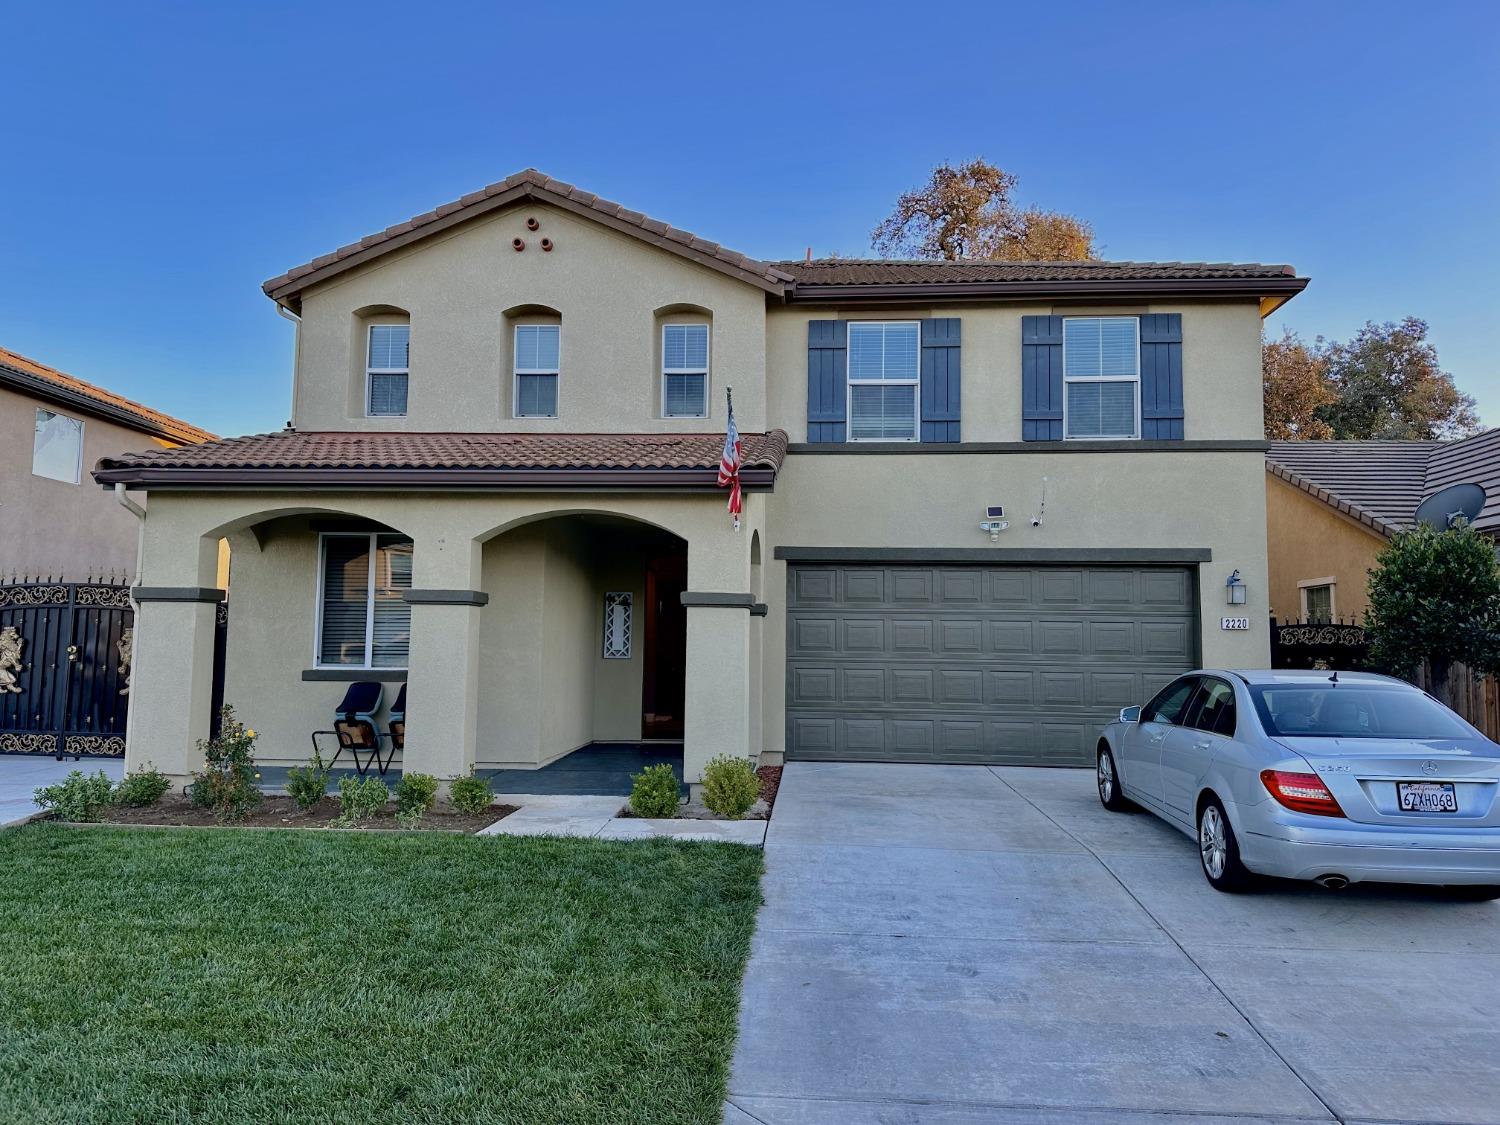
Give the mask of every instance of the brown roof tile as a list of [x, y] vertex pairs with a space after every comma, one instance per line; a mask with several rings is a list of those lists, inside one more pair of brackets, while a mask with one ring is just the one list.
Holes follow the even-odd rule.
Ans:
[[45, 393], [49, 389], [66, 396], [81, 408], [93, 406], [118, 423], [179, 443], [195, 443], [214, 440], [214, 434], [171, 416], [105, 390], [99, 387], [7, 349], [0, 348], [0, 381], [16, 387]]
[[[662, 434], [418, 433], [286, 432], [225, 439], [182, 449], [153, 451], [101, 459], [94, 472], [100, 481], [170, 483], [173, 479], [200, 480], [210, 473], [233, 483], [251, 484], [268, 472], [306, 471], [330, 480], [338, 473], [509, 473], [517, 471], [680, 472], [701, 473], [706, 484], [716, 472], [724, 439], [722, 433]], [[784, 430], [742, 434], [746, 470], [768, 470], [771, 476], [782, 466], [788, 439]]]
[[1487, 490], [1487, 503], [1474, 525], [1482, 531], [1500, 532], [1500, 428], [1458, 441], [1328, 441], [1272, 442], [1267, 454], [1268, 470], [1384, 535], [1414, 525], [1414, 512], [1423, 499], [1454, 483], [1478, 483]]
[[881, 260], [835, 258], [806, 261], [779, 261], [770, 264], [792, 276], [799, 285], [905, 285], [950, 282], [1001, 282], [1181, 280], [1265, 280], [1295, 278], [1295, 270], [1289, 265], [1279, 265], [1185, 262], [1121, 262], [1095, 261], [1035, 262], [977, 261]]

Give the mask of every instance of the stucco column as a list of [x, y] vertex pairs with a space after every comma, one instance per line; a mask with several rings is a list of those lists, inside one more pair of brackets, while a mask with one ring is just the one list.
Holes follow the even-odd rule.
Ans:
[[426, 773], [446, 781], [467, 774], [476, 759], [479, 636], [482, 609], [489, 596], [480, 590], [480, 551], [477, 542], [452, 540], [441, 535], [414, 536], [413, 587], [405, 597], [412, 607], [408, 670], [406, 739], [402, 762], [403, 771]]
[[129, 708], [126, 729], [126, 770], [139, 770], [149, 763], [181, 786], [191, 779], [189, 775], [204, 765], [197, 743], [210, 735], [216, 606], [226, 594], [216, 586], [218, 542], [195, 534], [160, 514], [154, 521], [148, 513], [139, 541], [140, 580], [131, 592], [135, 610]]
[[748, 595], [726, 595], [722, 603], [705, 600], [712, 595], [695, 595], [691, 592], [682, 595], [687, 609], [684, 744], [684, 780], [692, 785], [701, 782], [703, 767], [712, 758], [721, 754], [747, 758], [755, 752], [751, 744], [751, 600]]

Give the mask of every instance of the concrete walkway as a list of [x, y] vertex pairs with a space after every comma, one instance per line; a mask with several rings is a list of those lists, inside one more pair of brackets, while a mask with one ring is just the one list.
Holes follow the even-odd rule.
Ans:
[[765, 896], [746, 979], [726, 1120], [731, 1125], [1070, 1123], [1422, 1122], [1491, 1123], [1500, 1120], [1500, 904], [1456, 902], [1434, 892], [1357, 888], [1338, 893], [1287, 884], [1244, 898], [1219, 895], [1202, 880], [1192, 842], [1149, 816], [1108, 814], [1099, 806], [1089, 771], [795, 763], [786, 768], [766, 843]]
[[495, 803], [518, 806], [517, 811], [476, 833], [481, 836], [563, 836], [621, 840], [656, 838], [739, 843], [758, 847], [764, 841], [767, 823], [763, 820], [720, 821], [687, 819], [619, 818], [618, 814], [627, 802], [625, 798], [613, 796], [502, 793], [495, 797]]
[[115, 782], [123, 775], [123, 761], [119, 759], [93, 759], [58, 761], [49, 756], [0, 755], [0, 828], [23, 822], [40, 809], [32, 800], [35, 789], [61, 781], [75, 769], [90, 775], [102, 769]]

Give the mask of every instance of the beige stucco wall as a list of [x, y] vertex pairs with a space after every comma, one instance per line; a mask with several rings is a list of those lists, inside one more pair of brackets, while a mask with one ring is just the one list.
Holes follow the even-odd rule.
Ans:
[[[168, 444], [149, 435], [0, 387], [0, 450], [4, 463], [0, 470], [0, 571], [77, 577], [113, 571], [123, 576], [135, 574], [138, 521], [88, 474], [100, 457], [164, 447]], [[36, 409], [41, 408], [83, 421], [83, 456], [80, 482], [75, 485], [32, 474]]]
[[1270, 605], [1272, 613], [1282, 620], [1301, 617], [1302, 603], [1299, 582], [1328, 578], [1335, 579], [1334, 614], [1362, 621], [1368, 606], [1368, 573], [1387, 540], [1361, 526], [1291, 484], [1266, 473]]
[[1148, 313], [1181, 313], [1183, 317], [1184, 421], [1186, 439], [1263, 439], [1260, 360], [1260, 317], [1256, 301], [1238, 301], [1078, 307], [1040, 303], [1015, 303], [880, 310], [791, 307], [772, 307], [767, 316], [767, 379], [771, 423], [787, 430], [793, 442], [806, 441], [807, 359], [807, 321], [829, 319], [907, 320], [934, 317], [962, 318], [962, 439], [966, 442], [1022, 441], [1021, 332], [1023, 315], [1136, 315]]
[[[785, 724], [784, 668], [786, 564], [772, 558], [775, 546], [955, 547], [989, 548], [989, 537], [978, 529], [986, 504], [1004, 504], [1010, 524], [994, 550], [997, 563], [1012, 549], [1208, 548], [1213, 560], [1198, 566], [1203, 662], [1206, 666], [1263, 667], [1268, 665], [1266, 521], [1263, 457], [1259, 452], [1181, 452], [1116, 453], [792, 454], [769, 503], [765, 588], [769, 611], [764, 630], [763, 738], [766, 750], [784, 750]], [[1247, 604], [1231, 610], [1225, 605], [1224, 582], [1236, 568], [1248, 586]], [[1223, 631], [1222, 616], [1249, 616], [1250, 631]], [[1046, 477], [1046, 508], [1041, 527], [1030, 526]]]
[[[765, 295], [762, 290], [560, 210], [530, 204], [488, 215], [333, 279], [304, 294], [299, 334], [294, 419], [299, 430], [347, 430], [581, 432], [706, 431], [723, 429], [725, 386], [734, 386], [737, 421], [745, 432], [765, 429]], [[661, 418], [658, 310], [686, 304], [706, 311], [712, 321], [708, 419]], [[557, 418], [515, 418], [507, 311], [535, 305], [561, 313], [559, 413]], [[402, 310], [410, 316], [411, 344], [408, 416], [367, 419], [362, 413], [364, 344], [358, 313], [373, 308]], [[526, 231], [526, 217], [538, 217], [541, 230]], [[556, 243], [551, 253], [539, 249], [543, 235]], [[528, 247], [518, 254], [510, 244], [519, 235]]]

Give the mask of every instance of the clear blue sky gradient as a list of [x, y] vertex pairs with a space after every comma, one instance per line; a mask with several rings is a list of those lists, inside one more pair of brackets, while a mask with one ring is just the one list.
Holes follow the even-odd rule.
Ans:
[[227, 435], [281, 428], [288, 412], [292, 330], [258, 289], [264, 278], [530, 165], [754, 256], [868, 255], [870, 228], [937, 163], [981, 154], [1020, 176], [1022, 199], [1089, 218], [1107, 258], [1292, 262], [1313, 284], [1266, 327], [1346, 338], [1366, 319], [1427, 318], [1443, 362], [1491, 425], [1500, 424], [1500, 370], [1494, 346], [1500, 230], [1500, 3], [896, 5], [401, 5], [397, 4], [11, 5], [4, 16], [5, 93], [0, 100], [0, 344]]

